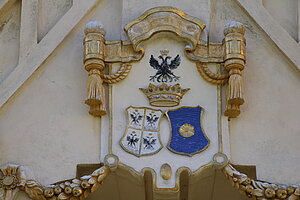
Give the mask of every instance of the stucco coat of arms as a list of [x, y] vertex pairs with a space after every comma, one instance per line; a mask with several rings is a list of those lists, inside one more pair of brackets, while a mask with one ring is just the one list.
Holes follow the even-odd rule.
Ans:
[[[90, 114], [97, 116], [109, 115], [109, 131], [108, 152], [104, 161], [111, 166], [125, 165], [133, 168], [136, 172], [140, 173], [147, 168], [156, 176], [156, 188], [178, 188], [178, 174], [182, 168], [187, 168], [193, 173], [206, 166], [214, 164], [224, 166], [227, 162], [227, 157], [223, 150], [222, 136], [228, 133], [226, 121], [222, 120], [222, 116], [237, 117], [240, 112], [240, 105], [244, 103], [241, 71], [243, 70], [245, 61], [245, 41], [243, 35], [245, 31], [243, 25], [238, 22], [231, 22], [226, 25], [224, 33], [225, 37], [223, 43], [207, 43], [204, 39], [203, 32], [205, 25], [201, 20], [188, 15], [179, 9], [168, 7], [161, 7], [148, 10], [138, 18], [124, 27], [130, 41], [118, 41], [110, 42], [105, 40], [105, 31], [100, 23], [93, 21], [88, 23], [85, 30], [84, 49], [84, 59], [85, 69], [89, 72], [88, 85], [88, 96], [85, 103], [90, 106]], [[221, 85], [228, 82], [225, 114], [221, 110]], [[103, 83], [110, 84], [106, 92]], [[114, 99], [123, 99], [116, 103]]]
[[156, 7], [147, 11], [124, 27], [129, 40], [109, 41], [105, 39], [106, 31], [102, 24], [96, 21], [89, 21], [84, 29], [83, 54], [84, 69], [88, 72], [86, 103], [90, 114], [96, 117], [102, 117], [103, 122], [107, 122], [101, 131], [107, 148], [103, 155], [99, 155], [104, 164], [91, 174], [70, 180], [46, 186], [40, 185], [37, 181], [28, 179], [22, 166], [10, 164], [0, 167], [0, 199], [12, 200], [18, 189], [24, 190], [32, 199], [37, 200], [41, 199], [62, 200], [70, 199], [74, 200], [86, 198], [90, 193], [96, 191], [109, 173], [121, 168], [128, 170], [133, 174], [143, 175], [146, 171], [151, 174], [154, 191], [179, 191], [179, 174], [185, 170], [191, 175], [198, 174], [207, 167], [222, 169], [228, 179], [239, 189], [248, 196], [256, 199], [297, 197], [300, 193], [300, 187], [283, 187], [252, 180], [244, 174], [238, 172], [228, 162], [230, 152], [228, 148], [228, 118], [234, 118], [239, 116], [244, 102], [243, 79], [242, 72], [245, 66], [246, 58], [246, 42], [244, 37], [245, 31], [243, 24], [233, 21], [225, 24], [223, 41], [218, 43], [207, 41], [204, 30], [206, 25], [199, 19], [191, 16], [178, 9], [171, 7]]

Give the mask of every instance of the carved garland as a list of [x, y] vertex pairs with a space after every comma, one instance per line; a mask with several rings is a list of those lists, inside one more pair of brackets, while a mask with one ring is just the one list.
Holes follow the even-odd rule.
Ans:
[[[103, 166], [96, 170], [90, 175], [83, 176], [78, 179], [73, 179], [46, 186], [42, 186], [36, 180], [27, 179], [24, 166], [8, 164], [0, 167], [0, 200], [13, 200], [19, 189], [24, 191], [32, 200], [81, 200], [86, 198], [91, 193], [96, 191], [110, 172], [109, 167]], [[280, 184], [275, 184], [251, 179], [245, 174], [238, 172], [232, 165], [228, 164], [223, 168], [221, 169], [226, 177], [234, 187], [238, 189], [240, 192], [248, 197], [256, 200], [277, 199], [300, 200], [300, 186], [295, 185], [291, 186]]]
[[[84, 48], [84, 65], [89, 74], [88, 83], [88, 91], [85, 103], [89, 105], [90, 109], [89, 113], [95, 116], [102, 116], [106, 114], [105, 90], [102, 83], [114, 84], [126, 78], [131, 69], [131, 63], [141, 60], [144, 54], [144, 49], [141, 42], [147, 40], [157, 33], [162, 32], [171, 32], [186, 41], [185, 53], [188, 58], [196, 63], [197, 69], [202, 77], [209, 82], [213, 84], [221, 84], [228, 83], [226, 99], [226, 108], [224, 115], [230, 117], [237, 117], [240, 113], [240, 107], [244, 102], [242, 76], [241, 72], [244, 68], [245, 64], [245, 41], [244, 37], [245, 29], [241, 23], [237, 22], [230, 22], [225, 26], [223, 43], [213, 43], [209, 42], [205, 43], [199, 39], [206, 25], [200, 20], [194, 17], [190, 16], [178, 9], [170, 7], [157, 7], [147, 11], [135, 20], [127, 24], [124, 29], [130, 41], [105, 41], [105, 31], [102, 24], [93, 20], [87, 24], [85, 29]], [[120, 63], [122, 67], [114, 74], [106, 76], [103, 72], [106, 65], [110, 65], [115, 63]], [[223, 75], [219, 75], [212, 72], [207, 66], [207, 64], [221, 64], [227, 73]]]
[[274, 184], [266, 182], [260, 181], [258, 181], [251, 179], [246, 175], [237, 171], [236, 169], [229, 164], [228, 165], [224, 167], [223, 171], [228, 180], [230, 181], [232, 185], [236, 188], [243, 194], [250, 198], [257, 200], [274, 199], [278, 199], [299, 200], [300, 198], [300, 186], [289, 186], [281, 184]]
[[[96, 191], [101, 184], [108, 175], [110, 171], [107, 167], [103, 166], [96, 170], [90, 175], [84, 176], [78, 179], [73, 179], [59, 183], [51, 185], [45, 186], [40, 185], [37, 181], [28, 179], [26, 177], [24, 167], [17, 165], [11, 164], [7, 164], [7, 165], [0, 167], [0, 171], [2, 172], [2, 177], [0, 174], [0, 200], [13, 200], [18, 190], [20, 189], [26, 192], [29, 197], [34, 200], [81, 200], [85, 198], [92, 192]], [[1, 194], [1, 189], [3, 190]]]

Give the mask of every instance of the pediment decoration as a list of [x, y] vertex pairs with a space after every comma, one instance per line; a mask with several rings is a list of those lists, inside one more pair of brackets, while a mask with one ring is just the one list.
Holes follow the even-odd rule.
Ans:
[[[110, 168], [103, 166], [97, 169], [91, 174], [80, 177], [45, 186], [40, 184], [35, 180], [27, 177], [26, 172], [28, 169], [21, 165], [11, 164], [0, 166], [0, 200], [13, 200], [19, 190], [24, 191], [32, 200], [81, 200], [87, 198], [92, 193], [98, 190], [110, 173]], [[222, 169], [223, 173], [234, 187], [238, 189], [241, 193], [250, 198], [255, 199], [294, 199], [292, 200], [300, 199], [300, 187], [296, 185], [291, 185], [277, 184], [254, 180], [250, 178], [246, 175], [236, 170], [231, 164], [227, 164]]]
[[[224, 115], [230, 117], [237, 117], [240, 113], [240, 107], [244, 102], [242, 72], [245, 66], [245, 47], [246, 43], [244, 38], [245, 28], [240, 22], [230, 22], [225, 26], [224, 33], [225, 37], [222, 43], [213, 43], [201, 40], [200, 37], [206, 25], [200, 20], [187, 14], [180, 10], [172, 7], [157, 7], [147, 11], [135, 20], [127, 24], [124, 29], [129, 39], [128, 41], [105, 41], [105, 35], [106, 33], [102, 24], [93, 20], [87, 24], [85, 29], [84, 50], [84, 65], [89, 74], [88, 83], [88, 93], [85, 103], [90, 106], [90, 114], [96, 116], [102, 116], [107, 114], [107, 110], [105, 94], [103, 83], [114, 84], [126, 78], [131, 70], [133, 62], [137, 62], [141, 60], [145, 51], [143, 46], [143, 42], [149, 39], [154, 35], [161, 32], [169, 32], [173, 33], [186, 42], [184, 52], [188, 59], [194, 62], [201, 76], [207, 81], [213, 84], [223, 84], [227, 83], [226, 108]], [[109, 65], [120, 62], [120, 68], [115, 74], [104, 74], [104, 70]], [[213, 72], [208, 66], [210, 64], [220, 64], [223, 68], [224, 74], [218, 74]]]

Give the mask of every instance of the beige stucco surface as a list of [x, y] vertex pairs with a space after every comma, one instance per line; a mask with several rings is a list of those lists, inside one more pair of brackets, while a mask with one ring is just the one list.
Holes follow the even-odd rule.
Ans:
[[[103, 23], [107, 33], [106, 40], [117, 40], [126, 38], [122, 29], [125, 24], [140, 15], [146, 10], [156, 6], [165, 5], [173, 6], [201, 19], [208, 24], [207, 28], [211, 41], [221, 41], [223, 37], [222, 31], [226, 22], [234, 20], [242, 22], [246, 25], [247, 54], [247, 66], [243, 73], [244, 79], [246, 103], [241, 107], [242, 113], [237, 119], [230, 119], [230, 130], [231, 160], [234, 164], [257, 165], [258, 179], [274, 182], [290, 184], [300, 183], [300, 178], [297, 174], [297, 169], [300, 163], [300, 149], [298, 144], [300, 139], [299, 107], [300, 93], [300, 75], [280, 50], [245, 12], [238, 5], [234, 0], [209, 1], [203, 0], [179, 1], [162, 1], [104, 0], [99, 2], [97, 6], [80, 21], [66, 38], [40, 68], [34, 73], [8, 102], [0, 109], [0, 164], [9, 163], [16, 163], [29, 166], [37, 180], [43, 184], [47, 184], [74, 177], [77, 163], [96, 163], [102, 161], [106, 150], [107, 133], [101, 131], [101, 125], [105, 129], [107, 117], [102, 120], [92, 117], [87, 112], [88, 108], [84, 103], [86, 87], [87, 74], [82, 65], [82, 45], [84, 25], [91, 20], [98, 20]], [[12, 13], [11, 22], [4, 24], [7, 15], [0, 17], [0, 61], [0, 84], [17, 64], [19, 40], [18, 39], [20, 19], [20, 6], [17, 2], [7, 13]], [[68, 9], [57, 9], [50, 6], [47, 12], [52, 20], [51, 24]], [[288, 28], [291, 35], [295, 35], [293, 20]], [[50, 25], [39, 34], [43, 35], [52, 26]], [[295, 11], [283, 9], [284, 13], [290, 11], [296, 15]], [[14, 26], [6, 26], [13, 22]], [[66, 4], [65, 0], [62, 5]]]
[[1, 62], [0, 69], [0, 81], [1, 83], [16, 66], [18, 62], [19, 50], [19, 45], [20, 23], [20, 12], [21, 6], [20, 2], [15, 2], [10, 9], [10, 12], [4, 12], [0, 14], [0, 49], [0, 58]]

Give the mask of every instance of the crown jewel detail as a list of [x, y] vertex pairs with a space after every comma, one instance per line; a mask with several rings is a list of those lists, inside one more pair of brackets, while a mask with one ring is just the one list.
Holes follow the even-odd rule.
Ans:
[[186, 88], [186, 89], [181, 88], [180, 84], [176, 84], [172, 86], [170, 86], [164, 83], [160, 85], [155, 85], [150, 83], [148, 87], [149, 88], [140, 88], [141, 91], [146, 95], [149, 100], [150, 105], [158, 107], [171, 107], [176, 106], [180, 104], [180, 101], [185, 93], [190, 90], [190, 88]]
[[166, 56], [168, 55], [169, 51], [170, 50], [160, 50], [161, 55]]

